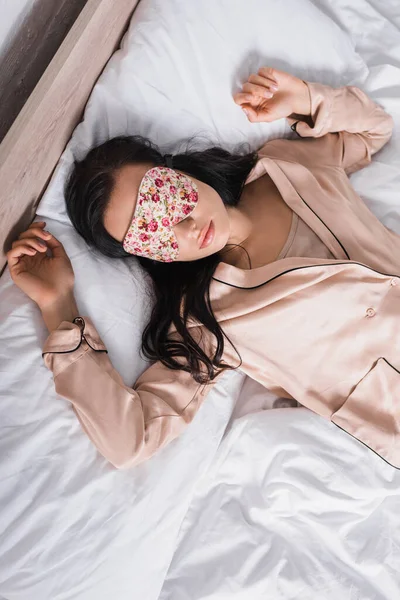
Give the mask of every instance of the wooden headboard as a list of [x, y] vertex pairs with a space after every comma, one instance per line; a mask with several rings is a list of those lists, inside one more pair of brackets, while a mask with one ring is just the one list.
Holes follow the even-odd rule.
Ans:
[[119, 42], [139, 0], [89, 0], [85, 6], [15, 121], [0, 146], [0, 276], [4, 271], [6, 260], [5, 253], [11, 248], [11, 244], [34, 219], [36, 208], [54, 169], [75, 127], [81, 118], [85, 104], [97, 79]]

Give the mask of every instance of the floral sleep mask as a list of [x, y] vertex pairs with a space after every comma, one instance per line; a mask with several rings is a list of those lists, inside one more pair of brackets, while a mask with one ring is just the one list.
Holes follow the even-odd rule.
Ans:
[[190, 178], [167, 167], [154, 167], [145, 173], [140, 185], [134, 215], [131, 223], [123, 241], [123, 247], [126, 252], [164, 262], [170, 262], [177, 259], [179, 252], [178, 242], [172, 227], [187, 217], [196, 207], [198, 200], [198, 189], [196, 185]]

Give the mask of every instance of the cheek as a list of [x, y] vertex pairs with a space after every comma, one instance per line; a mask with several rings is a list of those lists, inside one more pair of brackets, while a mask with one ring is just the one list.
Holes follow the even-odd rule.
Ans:
[[221, 200], [220, 200], [218, 208], [215, 212], [213, 219], [215, 227], [215, 233], [214, 244], [220, 245], [222, 247], [226, 244], [229, 237], [230, 231], [230, 227], [228, 214], [226, 209]]
[[[205, 256], [217, 252], [225, 246], [229, 237], [229, 220], [227, 211], [220, 197], [213, 191], [207, 190], [200, 190], [198, 202], [195, 207], [188, 215], [189, 219], [185, 218], [171, 228], [179, 245], [179, 255], [184, 260], [193, 260], [201, 256]], [[205, 223], [208, 219], [212, 219], [214, 224], [215, 231], [213, 241], [207, 248], [199, 249], [190, 232], [194, 220], [199, 227]], [[197, 235], [196, 231], [193, 235]]]
[[176, 225], [172, 227], [172, 231], [178, 244], [180, 257], [184, 258], [191, 257], [196, 250], [196, 244], [195, 240], [191, 237], [189, 232], [186, 226], [182, 220], [181, 222]]

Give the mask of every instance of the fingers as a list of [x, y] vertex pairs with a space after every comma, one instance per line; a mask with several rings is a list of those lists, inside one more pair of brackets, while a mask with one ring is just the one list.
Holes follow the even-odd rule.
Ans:
[[17, 266], [20, 258], [26, 255], [29, 256], [34, 256], [38, 251], [27, 244], [19, 244], [6, 253], [6, 257], [10, 270]]
[[[242, 91], [234, 95], [234, 101], [244, 109], [244, 105], [252, 105], [256, 107], [260, 102], [261, 99], [271, 99], [278, 90], [278, 84], [274, 76], [274, 69], [267, 67], [262, 67], [257, 74], [252, 73], [242, 87]], [[249, 111], [255, 121], [256, 112], [253, 111]]]
[[[27, 252], [26, 253], [31, 255], [35, 253], [34, 251], [46, 252], [47, 248], [46, 242], [44, 240], [48, 241], [51, 237], [50, 233], [43, 230], [45, 223], [43, 222], [34, 222], [29, 225], [28, 229], [22, 232], [12, 244], [12, 248], [21, 247], [26, 248]], [[39, 240], [35, 238], [41, 238]]]
[[239, 93], [234, 96], [234, 100], [242, 109], [250, 121], [255, 121], [257, 113], [256, 112], [251, 105], [252, 98], [248, 95]]
[[49, 232], [45, 231], [41, 228], [33, 226], [35, 224], [31, 224], [28, 229], [24, 231], [19, 235], [18, 239], [30, 238], [34, 235], [45, 240], [47, 240], [51, 238], [51, 234]]
[[260, 122], [264, 120], [263, 115], [258, 113], [251, 105], [247, 104], [246, 104], [242, 106], [243, 113], [244, 112], [245, 113], [247, 117], [250, 122]]
[[249, 103], [255, 100], [254, 99], [252, 95], [253, 94], [240, 92], [233, 96], [233, 98], [236, 104], [241, 105]]
[[48, 248], [51, 249], [53, 258], [68, 258], [65, 250], [62, 244], [51, 233], [44, 230], [45, 222], [36, 221], [30, 224], [28, 228], [19, 235], [18, 239], [12, 243], [12, 248], [6, 254], [7, 261], [10, 269], [15, 274], [19, 268], [19, 259], [25, 256], [33, 256], [40, 252], [45, 254]]
[[278, 91], [278, 84], [276, 80], [267, 76], [262, 76], [259, 70], [258, 74], [251, 74], [248, 79], [249, 82], [263, 88], [268, 88], [272, 92]]
[[36, 221], [32, 222], [29, 226], [30, 227], [39, 226], [43, 227], [47, 224], [46, 223], [45, 221]]
[[274, 95], [275, 92], [267, 89], [263, 86], [258, 85], [253, 83], [246, 82], [243, 86], [243, 91], [237, 93], [233, 96], [235, 103], [241, 105], [245, 103], [258, 103], [262, 99], [271, 99]]
[[38, 251], [45, 253], [47, 249], [46, 242], [41, 242], [33, 236], [46, 240], [52, 235], [47, 232], [43, 231], [46, 222], [37, 221], [30, 224], [27, 230], [23, 231], [13, 243], [10, 251], [6, 255], [9, 266], [11, 268], [18, 264], [19, 259], [23, 256], [34, 256]]
[[270, 91], [263, 86], [248, 82], [243, 85], [243, 92], [245, 92], [251, 95], [251, 94], [255, 96], [268, 99], [273, 97], [274, 93], [274, 92]]
[[[44, 222], [34, 222], [29, 225], [28, 229], [22, 232], [19, 236], [18, 240], [33, 240], [32, 236], [34, 235], [46, 241], [47, 247], [51, 249], [54, 257], [65, 256], [66, 254], [65, 250], [61, 243], [49, 232], [43, 229], [46, 223]], [[36, 245], [35, 247], [39, 250], [42, 250], [41, 246]], [[14, 241], [13, 245], [16, 243]]]
[[62, 244], [55, 236], [51, 234], [50, 238], [46, 239], [47, 246], [51, 249], [53, 257], [58, 258], [62, 257], [66, 258], [67, 254]]
[[241, 106], [243, 111], [246, 115], [249, 121], [253, 123], [268, 122], [273, 122], [277, 118], [274, 114], [274, 112], [267, 109], [261, 110], [256, 109], [249, 104], [245, 104]]
[[12, 244], [12, 248], [16, 248], [16, 247], [20, 246], [24, 247], [25, 246], [41, 251], [46, 251], [47, 247], [46, 243], [41, 241], [34, 238], [25, 238], [23, 239], [14, 241]]
[[264, 77], [270, 78], [276, 80], [276, 74], [278, 71], [271, 67], [266, 67], [268, 66], [264, 67], [261, 67], [258, 71], [259, 74]]

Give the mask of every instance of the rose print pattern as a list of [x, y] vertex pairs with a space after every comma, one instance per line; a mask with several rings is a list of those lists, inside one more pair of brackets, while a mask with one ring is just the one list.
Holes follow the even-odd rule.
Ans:
[[123, 241], [123, 248], [129, 253], [142, 256], [163, 262], [170, 262], [176, 260], [179, 254], [179, 247], [177, 239], [172, 227], [187, 217], [196, 207], [198, 200], [198, 189], [196, 185], [190, 178], [167, 167], [155, 167], [146, 172], [140, 184], [135, 212], [130, 226]]

